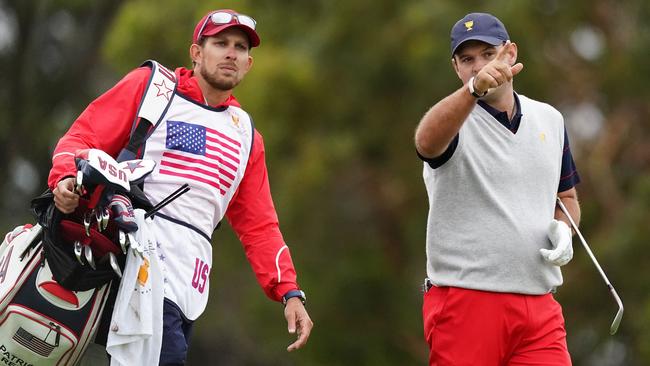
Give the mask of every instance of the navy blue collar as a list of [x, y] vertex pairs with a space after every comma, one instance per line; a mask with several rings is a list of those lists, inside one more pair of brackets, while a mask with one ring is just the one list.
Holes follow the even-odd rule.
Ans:
[[508, 118], [507, 112], [498, 110], [481, 100], [478, 101], [478, 105], [482, 107], [485, 110], [504, 126], [512, 132], [516, 133], [519, 127], [521, 120], [522, 115], [521, 110], [521, 106], [520, 101], [516, 93], [513, 92], [516, 107], [517, 108], [511, 121]]

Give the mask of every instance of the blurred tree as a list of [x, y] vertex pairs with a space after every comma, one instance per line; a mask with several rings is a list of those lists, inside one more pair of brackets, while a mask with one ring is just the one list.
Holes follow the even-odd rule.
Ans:
[[2, 67], [0, 95], [0, 132], [4, 178], [0, 184], [3, 192], [2, 228], [18, 225], [16, 212], [26, 212], [26, 201], [44, 187], [53, 145], [88, 102], [145, 59], [155, 59], [170, 67], [189, 66], [188, 48], [195, 21], [215, 7], [233, 8], [256, 17], [263, 45], [253, 51], [255, 66], [235, 94], [251, 114], [265, 139], [272, 189], [283, 230], [308, 297], [309, 308], [316, 325], [308, 346], [290, 355], [283, 350], [290, 343], [280, 305], [267, 301], [257, 286], [240, 247], [229, 228], [214, 233], [215, 262], [209, 307], [196, 326], [189, 364], [240, 365], [425, 365], [427, 350], [422, 338], [419, 285], [424, 275], [424, 232], [428, 203], [411, 137], [418, 120], [433, 103], [461, 86], [449, 63], [449, 30], [454, 21], [471, 11], [489, 11], [503, 19], [526, 67], [514, 84], [522, 93], [557, 106], [565, 116], [582, 181], [578, 187], [583, 207], [582, 231], [627, 306], [619, 334], [611, 338], [606, 331], [617, 308], [577, 240], [575, 260], [564, 268], [565, 282], [556, 295], [565, 308], [569, 345], [575, 365], [647, 365], [650, 359], [650, 257], [645, 248], [650, 232], [650, 124], [647, 51], [650, 47], [650, 3], [643, 0], [515, 1], [340, 1], [194, 1], [50, 1], [0, 2], [0, 63]]
[[122, 1], [100, 0], [88, 3], [83, 1], [32, 1], [0, 1], [0, 67], [3, 71], [0, 80], [3, 86], [0, 90], [0, 145], [0, 170], [6, 174], [0, 183], [2, 197], [0, 217], [4, 229], [18, 224], [27, 217], [27, 201], [46, 188], [47, 167], [50, 163], [51, 153], [58, 137], [67, 129], [71, 121], [95, 93], [94, 86], [101, 81], [101, 74], [97, 74], [98, 53], [103, 43], [103, 38]]

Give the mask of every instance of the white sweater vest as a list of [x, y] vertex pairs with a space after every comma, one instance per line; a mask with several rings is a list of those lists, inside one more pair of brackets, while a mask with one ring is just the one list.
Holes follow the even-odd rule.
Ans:
[[561, 114], [551, 106], [519, 95], [523, 117], [517, 133], [513, 134], [480, 106], [476, 106], [460, 130], [458, 147], [448, 162], [434, 170], [425, 162], [423, 174], [430, 205], [426, 237], [427, 274], [434, 284], [440, 286], [451, 286], [489, 291], [528, 294], [545, 294], [562, 284], [562, 276], [559, 268], [545, 262], [539, 252], [539, 248], [552, 248], [547, 236], [547, 228], [554, 215], [555, 199], [560, 178], [564, 133], [564, 123]]

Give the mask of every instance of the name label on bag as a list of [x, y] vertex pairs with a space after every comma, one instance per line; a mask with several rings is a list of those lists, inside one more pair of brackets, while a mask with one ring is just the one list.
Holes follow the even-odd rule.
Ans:
[[34, 366], [34, 365], [23, 360], [17, 356], [10, 353], [7, 349], [4, 344], [0, 344], [0, 365], [13, 366]]

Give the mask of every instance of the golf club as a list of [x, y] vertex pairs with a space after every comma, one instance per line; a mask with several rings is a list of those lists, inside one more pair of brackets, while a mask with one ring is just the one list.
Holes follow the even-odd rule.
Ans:
[[182, 185], [182, 186], [162, 200], [146, 213], [144, 217], [146, 219], [155, 215], [155, 213], [168, 204], [185, 193], [190, 190], [190, 186], [186, 183]]
[[610, 327], [610, 334], [614, 335], [617, 331], [623, 316], [624, 308], [623, 304], [615, 289], [611, 284], [603, 270], [599, 264], [587, 243], [573, 219], [559, 197], [558, 196], [557, 201], [560, 208], [570, 221], [571, 225], [578, 236], [582, 244], [604, 281], [618, 305], [619, 308]]

